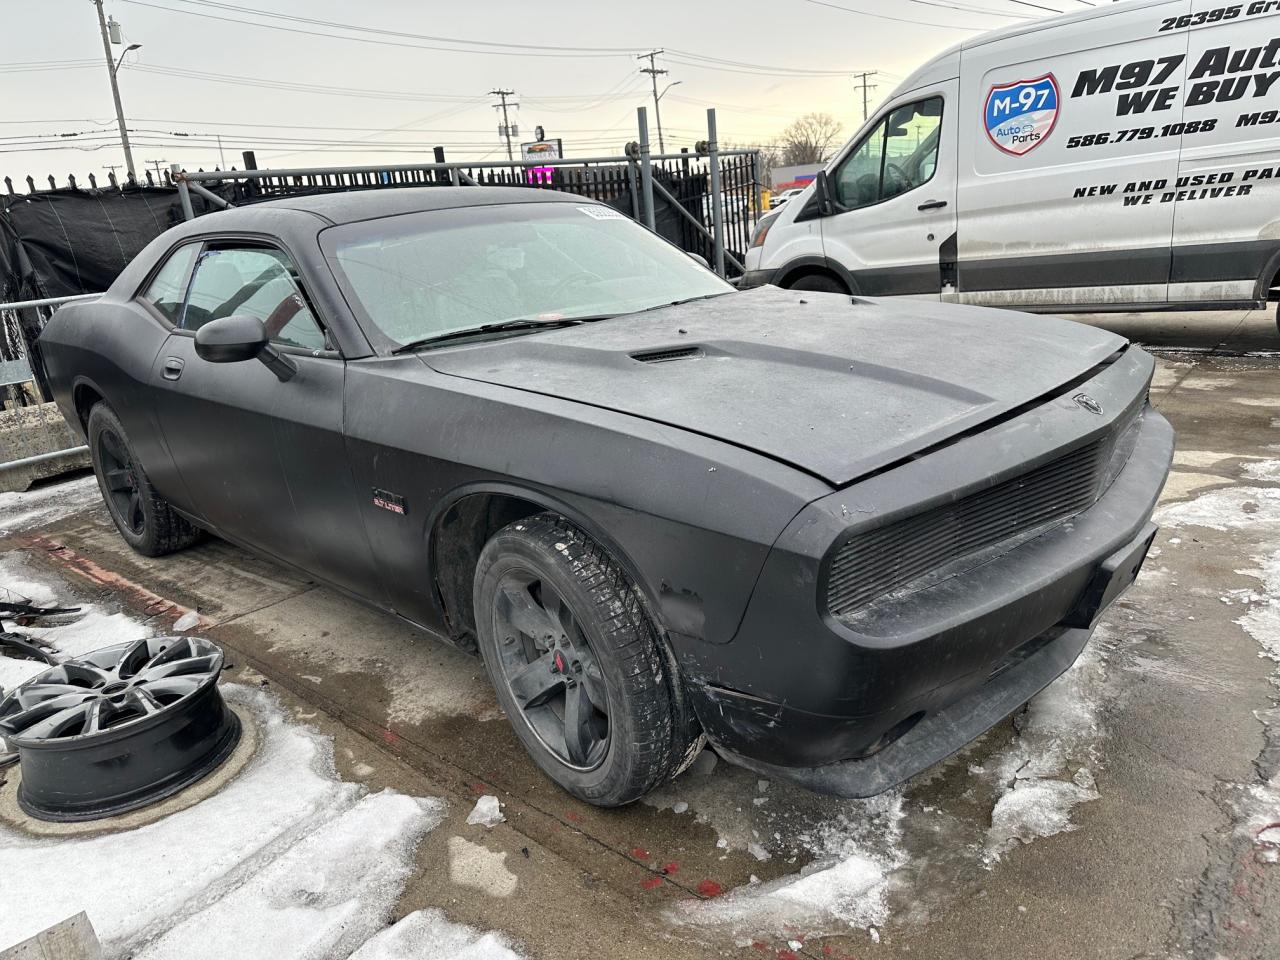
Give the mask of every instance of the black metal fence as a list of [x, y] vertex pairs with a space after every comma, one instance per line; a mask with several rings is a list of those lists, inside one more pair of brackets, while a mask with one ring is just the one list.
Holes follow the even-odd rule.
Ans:
[[[257, 171], [252, 179], [240, 179], [233, 168], [220, 180], [216, 172], [201, 173], [200, 183], [239, 205], [289, 195], [414, 186], [461, 185], [512, 186], [568, 192], [608, 204], [639, 221], [644, 221], [638, 162], [629, 157], [595, 158], [543, 166], [446, 163], [443, 151], [437, 148], [433, 162], [420, 166], [316, 169], [275, 173], [268, 170]], [[653, 181], [663, 188], [655, 198], [655, 229], [687, 251], [712, 261], [714, 204], [712, 200], [710, 157], [686, 152], [652, 161]], [[734, 262], [743, 261], [755, 223], [763, 213], [760, 206], [759, 156], [753, 152], [735, 152], [719, 156], [724, 232], [730, 277], [739, 274]], [[687, 216], [669, 209], [675, 202]]]

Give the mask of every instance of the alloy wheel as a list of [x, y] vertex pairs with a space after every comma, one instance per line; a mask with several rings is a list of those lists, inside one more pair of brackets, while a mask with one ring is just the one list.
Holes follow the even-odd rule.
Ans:
[[107, 429], [100, 434], [98, 445], [99, 460], [109, 505], [123, 526], [136, 535], [141, 535], [145, 527], [145, 517], [136, 466], [128, 447], [113, 430]]
[[579, 770], [592, 770], [602, 763], [608, 751], [610, 733], [608, 691], [601, 668], [583, 628], [562, 596], [543, 577], [515, 570], [506, 574], [498, 585], [494, 613], [501, 673], [527, 724], [544, 746], [563, 763]]
[[189, 637], [158, 637], [110, 646], [59, 664], [17, 687], [0, 704], [0, 733], [20, 755], [22, 778], [17, 801], [34, 818], [53, 820], [88, 820], [124, 812], [162, 799], [209, 773], [230, 755], [240, 737], [239, 719], [223, 703], [216, 684], [223, 665], [223, 651], [205, 639]]

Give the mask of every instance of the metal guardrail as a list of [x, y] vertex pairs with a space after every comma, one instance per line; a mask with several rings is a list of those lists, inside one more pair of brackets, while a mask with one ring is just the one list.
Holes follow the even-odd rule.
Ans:
[[103, 294], [99, 293], [75, 295], [12, 302], [0, 303], [0, 311], [14, 310], [52, 306], [58, 306], [71, 302], [83, 301], [100, 298]]
[[[0, 313], [29, 309], [57, 308], [67, 303], [99, 299], [103, 294], [95, 293], [0, 303]], [[88, 446], [82, 445], [48, 452], [0, 463], [0, 475], [71, 455], [88, 454]], [[34, 380], [34, 374], [26, 355], [12, 360], [0, 362], [0, 388]]]

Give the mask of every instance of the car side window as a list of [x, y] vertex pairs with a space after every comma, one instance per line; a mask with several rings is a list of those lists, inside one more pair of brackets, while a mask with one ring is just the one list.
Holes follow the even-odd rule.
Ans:
[[139, 295], [139, 299], [148, 303], [160, 313], [171, 323], [176, 325], [181, 311], [186, 285], [192, 263], [200, 247], [200, 243], [190, 243], [178, 248], [172, 253], [143, 292]]
[[233, 315], [246, 314], [262, 320], [271, 341], [312, 350], [328, 349], [325, 335], [309, 306], [292, 263], [286, 254], [272, 247], [219, 245], [204, 250], [197, 262], [187, 298], [182, 324], [183, 329], [194, 331], [209, 321]]
[[932, 179], [936, 170], [944, 103], [942, 97], [933, 97], [894, 108], [842, 162], [836, 171], [835, 182], [836, 198], [844, 209], [856, 209], [872, 205], [918, 188]]

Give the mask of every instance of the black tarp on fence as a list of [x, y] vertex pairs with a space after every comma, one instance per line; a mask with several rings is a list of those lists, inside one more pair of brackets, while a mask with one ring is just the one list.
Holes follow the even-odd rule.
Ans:
[[[154, 238], [183, 218], [175, 187], [132, 187], [119, 190], [108, 188], [94, 190], [62, 189], [26, 194], [0, 195], [0, 303], [99, 292], [106, 290], [131, 259]], [[199, 213], [209, 209], [199, 197], [192, 199]]]

